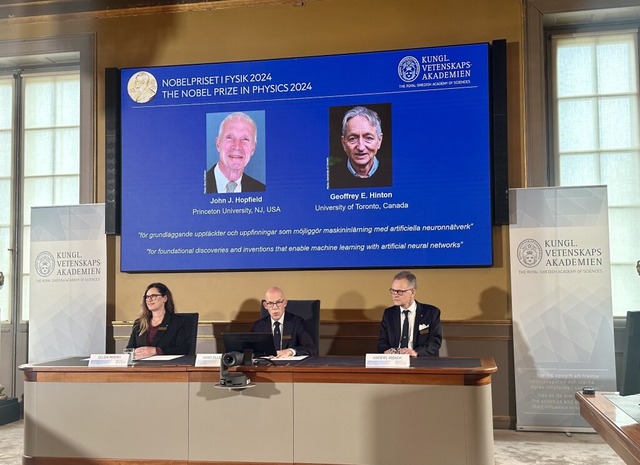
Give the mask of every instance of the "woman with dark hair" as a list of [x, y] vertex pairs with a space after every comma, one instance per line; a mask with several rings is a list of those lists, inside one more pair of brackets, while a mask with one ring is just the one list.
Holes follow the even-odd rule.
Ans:
[[126, 349], [135, 349], [133, 358], [138, 359], [158, 355], [187, 355], [189, 351], [188, 331], [182, 318], [176, 317], [175, 306], [172, 294], [168, 287], [161, 283], [153, 283], [148, 285], [142, 299], [140, 314], [134, 323], [131, 335]]

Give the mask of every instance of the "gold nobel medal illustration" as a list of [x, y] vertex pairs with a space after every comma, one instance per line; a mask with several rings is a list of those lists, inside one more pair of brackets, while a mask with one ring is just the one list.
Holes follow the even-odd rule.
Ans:
[[158, 86], [157, 81], [153, 75], [145, 71], [141, 71], [134, 74], [128, 81], [127, 90], [130, 97], [135, 103], [146, 103], [152, 100], [156, 94]]

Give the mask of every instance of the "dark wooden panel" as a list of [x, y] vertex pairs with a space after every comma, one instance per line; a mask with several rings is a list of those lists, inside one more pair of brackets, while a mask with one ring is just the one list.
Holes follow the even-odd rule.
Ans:
[[627, 464], [640, 465], [640, 425], [605, 397], [604, 393], [596, 392], [595, 395], [585, 395], [577, 392], [576, 397], [580, 407], [580, 412], [583, 417], [603, 438]]

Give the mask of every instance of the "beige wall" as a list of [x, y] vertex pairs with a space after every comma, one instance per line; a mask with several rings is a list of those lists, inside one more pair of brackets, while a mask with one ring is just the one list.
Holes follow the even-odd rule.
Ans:
[[[95, 33], [97, 62], [97, 170], [96, 201], [104, 201], [104, 67], [137, 67], [191, 63], [231, 61], [358, 52], [479, 42], [505, 38], [508, 44], [509, 178], [510, 187], [521, 187], [524, 174], [522, 151], [522, 19], [521, 2], [517, 0], [488, 0], [436, 2], [417, 0], [306, 0], [304, 6], [272, 5], [185, 12], [108, 17], [103, 14], [60, 20], [11, 20], [0, 22], [0, 40], [80, 33]], [[273, 284], [282, 287], [289, 298], [318, 298], [322, 300], [323, 320], [379, 319], [382, 309], [391, 304], [387, 290], [395, 270], [250, 272], [160, 274], [125, 274], [119, 272], [120, 237], [109, 237], [110, 319], [127, 320], [135, 318], [145, 286], [151, 281], [162, 281], [173, 290], [179, 311], [199, 311], [203, 320], [253, 319], [265, 289]], [[508, 227], [495, 227], [494, 232], [494, 266], [490, 268], [414, 270], [419, 280], [417, 299], [440, 306], [445, 320], [497, 320], [510, 318], [509, 281]], [[149, 218], [162, 213], [161, 206], [148, 205]]]

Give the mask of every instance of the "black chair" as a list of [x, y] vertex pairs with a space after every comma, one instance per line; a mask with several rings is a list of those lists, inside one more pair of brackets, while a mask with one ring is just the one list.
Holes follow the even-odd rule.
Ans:
[[[285, 311], [298, 316], [304, 320], [306, 329], [313, 341], [317, 351], [319, 352], [319, 341], [320, 319], [320, 300], [288, 300], [288, 301]], [[265, 317], [269, 315], [268, 311], [264, 307], [264, 300], [262, 300], [261, 317]]]
[[185, 325], [188, 331], [188, 335], [190, 347], [188, 355], [192, 355], [196, 354], [196, 350], [198, 330], [199, 313], [176, 313], [176, 316], [179, 316], [185, 320]]

